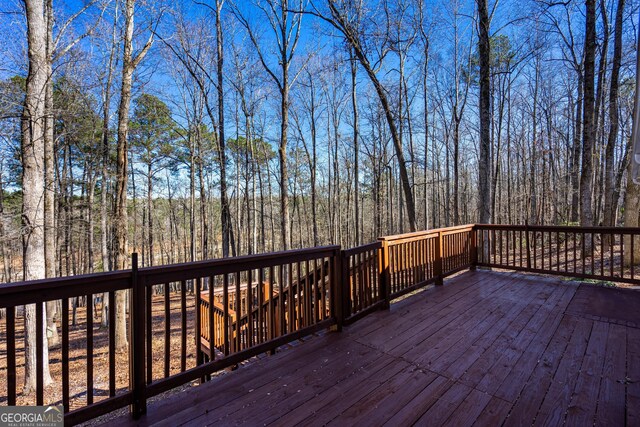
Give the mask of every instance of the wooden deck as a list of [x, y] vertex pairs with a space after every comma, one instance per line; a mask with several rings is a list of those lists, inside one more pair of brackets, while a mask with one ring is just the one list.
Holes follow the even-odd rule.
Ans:
[[445, 281], [445, 286], [432, 288], [392, 305], [390, 310], [376, 312], [337, 333], [314, 336], [272, 356], [262, 357], [202, 385], [149, 404], [147, 415], [137, 422], [127, 416], [111, 422], [120, 425], [314, 425], [559, 425], [640, 425], [640, 291], [611, 289], [540, 276], [482, 271], [465, 273]]

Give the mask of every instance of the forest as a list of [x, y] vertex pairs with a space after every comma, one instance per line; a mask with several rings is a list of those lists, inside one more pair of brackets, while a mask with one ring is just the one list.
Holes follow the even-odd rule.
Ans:
[[638, 3], [632, 0], [598, 0], [555, 2], [544, 0], [490, 2], [405, 0], [349, 1], [265, 0], [243, 1], [4, 1], [1, 8], [0, 73], [0, 219], [1, 282], [125, 269], [133, 251], [146, 266], [330, 244], [356, 246], [386, 234], [475, 222], [638, 226], [638, 189], [628, 177], [632, 164], [632, 118], [635, 89]]

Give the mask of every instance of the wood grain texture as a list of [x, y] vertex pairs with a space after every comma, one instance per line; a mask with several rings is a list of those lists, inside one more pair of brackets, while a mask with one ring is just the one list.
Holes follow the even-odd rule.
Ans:
[[[449, 425], [462, 426], [555, 424], [582, 425], [637, 424], [640, 398], [640, 331], [628, 322], [616, 322], [614, 313], [596, 320], [583, 310], [585, 302], [576, 296], [583, 285], [544, 277], [484, 271], [467, 272], [446, 280], [444, 286], [433, 287], [393, 305], [389, 311], [378, 311], [336, 333], [323, 334], [270, 356], [246, 363], [238, 369], [188, 391], [151, 405], [146, 416], [135, 423], [127, 417], [113, 421], [125, 425], [312, 425]], [[633, 307], [640, 294], [630, 292], [626, 296]], [[598, 297], [606, 299], [609, 294], [605, 288]], [[614, 291], [610, 297], [620, 300]]]

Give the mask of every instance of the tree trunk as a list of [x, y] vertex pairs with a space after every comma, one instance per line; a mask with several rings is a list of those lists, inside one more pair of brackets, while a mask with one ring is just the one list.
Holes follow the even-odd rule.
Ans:
[[357, 88], [356, 84], [357, 70], [355, 59], [353, 56], [353, 50], [350, 48], [351, 84], [351, 94], [353, 117], [353, 139], [354, 161], [354, 191], [355, 237], [355, 246], [361, 245], [362, 223], [360, 216], [360, 202], [359, 179], [359, 119], [357, 99]]
[[478, 0], [478, 14], [479, 18], [478, 27], [479, 38], [478, 45], [480, 68], [480, 95], [479, 99], [480, 121], [480, 139], [479, 180], [479, 199], [478, 206], [480, 223], [491, 223], [491, 190], [490, 186], [491, 170], [491, 160], [490, 151], [491, 147], [490, 132], [491, 121], [490, 100], [490, 61], [489, 20], [486, 0]]
[[94, 273], [94, 222], [93, 207], [95, 196], [96, 176], [90, 168], [89, 173], [89, 181], [87, 199], [87, 267], [88, 273]]
[[[115, 20], [112, 35], [112, 43], [109, 57], [106, 82], [105, 82], [102, 112], [102, 144], [101, 177], [100, 212], [101, 246], [102, 271], [111, 271], [111, 259], [109, 249], [108, 240], [109, 232], [107, 215], [107, 206], [108, 202], [107, 197], [108, 181], [109, 177], [108, 166], [110, 162], [109, 155], [109, 116], [111, 96], [111, 87], [113, 80], [113, 72], [116, 49], [116, 33], [117, 26]], [[103, 297], [101, 326], [108, 326], [109, 294], [104, 292]], [[116, 14], [117, 12], [118, 2], [116, 2]]]
[[215, 13], [216, 34], [217, 50], [216, 48], [217, 71], [218, 120], [218, 149], [220, 173], [221, 220], [222, 230], [222, 245], [223, 257], [229, 257], [231, 225], [231, 217], [227, 195], [226, 160], [224, 114], [223, 69], [224, 62], [223, 47], [223, 35], [220, 15], [222, 6], [224, 1], [220, 0], [216, 0]]
[[584, 77], [582, 71], [578, 71], [578, 96], [576, 102], [576, 109], [574, 123], [573, 147], [571, 159], [571, 222], [575, 223], [579, 221], [580, 207], [580, 203], [579, 199], [580, 193], [580, 167], [582, 156], [581, 144], [582, 120], [583, 94], [584, 84], [583, 85]]
[[313, 80], [310, 79], [311, 88], [310, 113], [311, 128], [312, 150], [310, 162], [311, 195], [311, 203], [313, 234], [313, 243], [314, 247], [319, 245], [318, 223], [317, 216], [317, 139], [316, 116], [315, 117], [316, 109], [315, 90]]
[[[47, 0], [45, 7], [46, 37], [46, 73], [48, 77], [46, 82], [45, 105], [44, 164], [45, 179], [44, 190], [44, 232], [45, 254], [45, 277], [50, 278], [56, 277], [55, 202], [55, 171], [54, 148], [54, 121], [52, 59], [53, 51], [53, 11], [52, 0]], [[48, 301], [46, 305], [47, 309], [47, 327], [46, 332], [49, 347], [55, 347], [60, 343], [55, 318], [57, 306], [56, 301]]]
[[[592, 194], [593, 190], [593, 154], [595, 137], [594, 120], [594, 90], [596, 35], [596, 9], [595, 0], [586, 0], [586, 18], [584, 64], [584, 97], [583, 120], [582, 165], [580, 180], [580, 226], [593, 226]], [[585, 244], [586, 253], [590, 252], [592, 242], [588, 234]]]
[[533, 96], [532, 121], [531, 153], [529, 161], [530, 173], [529, 181], [530, 187], [530, 201], [529, 224], [538, 224], [537, 190], [536, 179], [537, 155], [538, 135], [537, 126], [538, 116], [537, 112], [539, 84], [540, 68], [540, 57], [536, 57], [535, 73], [534, 92]]
[[[52, 77], [48, 74], [46, 37], [47, 27], [45, 19], [45, 6], [42, 0], [25, 0], [26, 11], [29, 69], [26, 84], [26, 93], [21, 122], [22, 133], [23, 191], [22, 219], [23, 233], [23, 280], [43, 279], [46, 275], [44, 234], [45, 220], [44, 205], [42, 201], [45, 191], [45, 172], [44, 168], [46, 129], [46, 91], [47, 81]], [[36, 304], [25, 305], [25, 386], [24, 393], [29, 393], [36, 388], [37, 357], [36, 352]], [[43, 373], [43, 386], [53, 383], [49, 370], [49, 361], [48, 346], [42, 343]], [[46, 328], [46, 316], [43, 316], [43, 328]]]
[[[584, 227], [593, 226], [593, 155], [595, 139], [594, 107], [595, 99], [595, 64], [596, 42], [596, 5], [595, 0], [586, 0], [586, 18], [584, 60], [584, 103], [582, 120], [583, 124], [582, 135], [582, 171], [580, 175], [580, 225]], [[583, 256], [591, 252], [593, 242], [590, 235], [586, 235]]]
[[[122, 70], [121, 96], [118, 111], [117, 152], [116, 165], [116, 195], [114, 221], [114, 230], [116, 247], [115, 254], [115, 269], [123, 269], [127, 268], [128, 248], [128, 223], [127, 200], [128, 164], [128, 126], [133, 72], [135, 68], [133, 58], [134, 6], [135, 0], [126, 0], [125, 9], [125, 25]], [[126, 291], [117, 291], [115, 300], [116, 323], [115, 327], [116, 337], [116, 350], [123, 351], [128, 345], [126, 322]]]
[[153, 224], [153, 181], [152, 164], [150, 160], [148, 164], [147, 175], [147, 230], [148, 228], [147, 236], [148, 242], [147, 265], [152, 266], [154, 265], [154, 248], [153, 231], [154, 233]]
[[615, 22], [614, 48], [609, 97], [609, 117], [610, 127], [605, 150], [605, 172], [604, 195], [604, 215], [603, 226], [613, 226], [615, 221], [615, 209], [617, 211], [618, 201], [613, 199], [616, 192], [615, 177], [614, 151], [619, 130], [618, 96], [619, 80], [619, 76], [621, 64], [622, 50], [622, 33], [623, 15], [625, 0], [618, 0]]
[[[460, 123], [457, 117], [453, 117], [453, 123], [453, 171], [453, 225], [459, 225], [460, 221], [459, 202], [459, 188], [460, 184], [459, 175], [459, 148], [460, 144], [459, 137], [459, 129]], [[481, 117], [482, 115], [482, 109], [481, 111]]]
[[[285, 48], [282, 60], [281, 114], [281, 123], [279, 153], [280, 177], [279, 183], [280, 188], [281, 225], [282, 249], [287, 250], [291, 248], [290, 216], [289, 209], [288, 186], [287, 151], [288, 138], [287, 138], [289, 114], [289, 79], [288, 72], [289, 62], [287, 59], [287, 51]], [[283, 40], [287, 34], [283, 34]]]

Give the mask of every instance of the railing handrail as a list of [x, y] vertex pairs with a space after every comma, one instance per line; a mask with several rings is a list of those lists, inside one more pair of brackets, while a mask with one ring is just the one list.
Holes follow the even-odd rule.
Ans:
[[62, 288], [70, 286], [74, 286], [80, 284], [97, 286], [103, 282], [123, 280], [129, 279], [131, 275], [131, 269], [126, 269], [116, 271], [92, 273], [77, 275], [22, 281], [4, 283], [0, 283], [0, 297], [10, 294], [26, 291], [31, 292], [49, 289]]
[[78, 286], [83, 294], [97, 294], [128, 289], [131, 289], [132, 270], [118, 270], [118, 271], [98, 273], [37, 280], [16, 282], [0, 284], [0, 308], [5, 308], [59, 299], [76, 297], [79, 293]]
[[640, 235], [640, 227], [623, 227], [599, 226], [561, 225], [563, 226], [551, 225], [526, 225], [498, 224], [475, 224], [474, 229], [496, 230], [535, 231], [548, 231], [569, 232], [590, 233], [623, 234], [629, 234]]
[[428, 235], [442, 233], [455, 232], [461, 230], [473, 229], [476, 224], [468, 224], [448, 227], [432, 229], [425, 230], [419, 231], [379, 237], [378, 240], [383, 241], [392, 242], [390, 241], [409, 239], [416, 237], [422, 237]]
[[382, 246], [382, 241], [377, 241], [373, 242], [352, 248], [346, 249], [342, 251], [344, 256], [350, 256], [381, 248]]
[[329, 256], [338, 253], [341, 249], [341, 245], [332, 245], [317, 247], [291, 250], [251, 255], [247, 255], [184, 263], [140, 268], [139, 273], [147, 285], [169, 282], [176, 280], [184, 280], [185, 276], [192, 275], [196, 277], [204, 273], [222, 274], [236, 272], [237, 266], [242, 265], [244, 269], [265, 268], [280, 265], [285, 260], [289, 262], [310, 260], [322, 255]]

